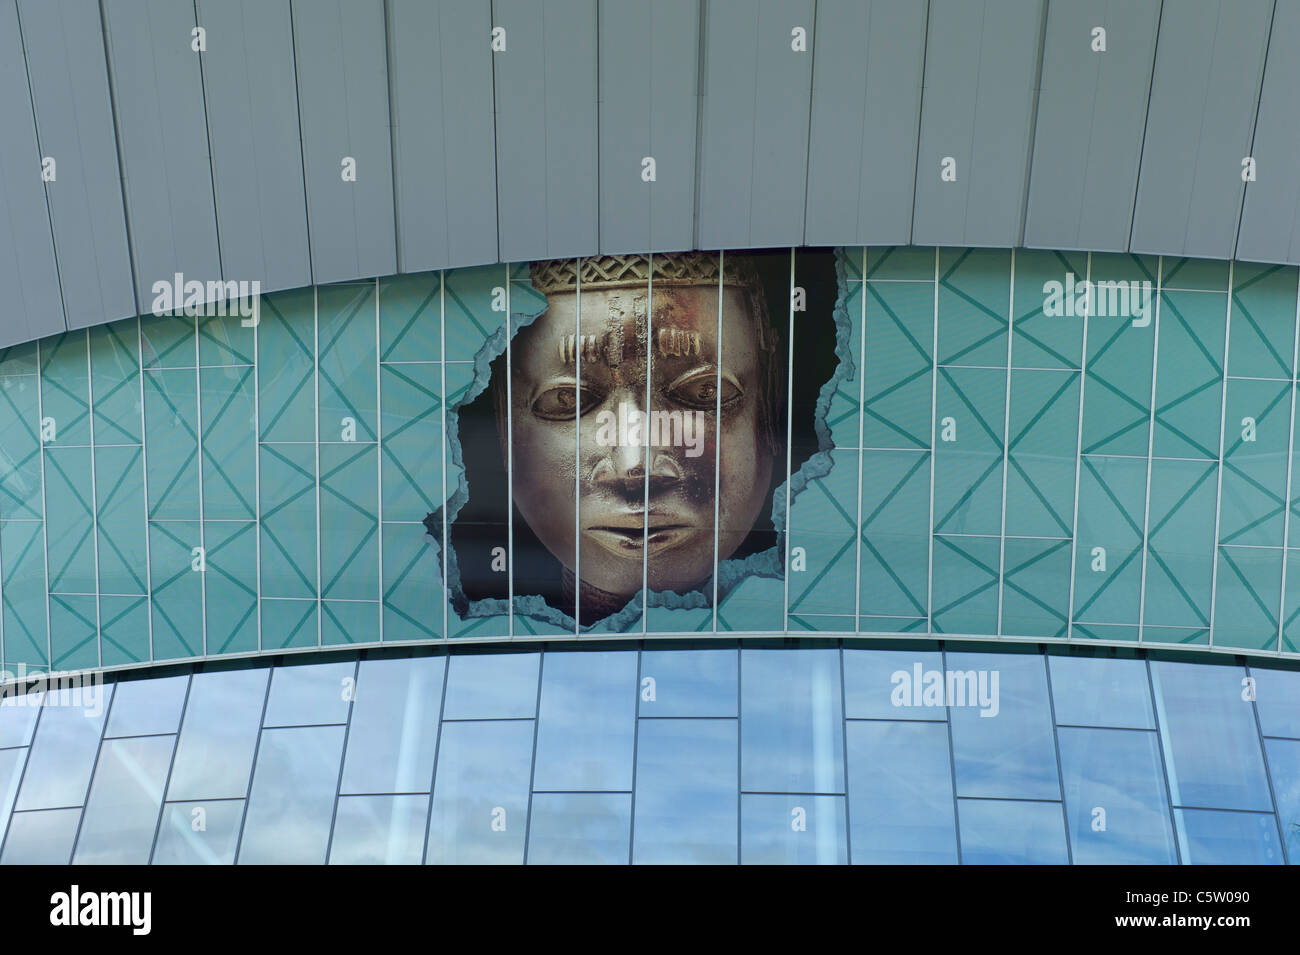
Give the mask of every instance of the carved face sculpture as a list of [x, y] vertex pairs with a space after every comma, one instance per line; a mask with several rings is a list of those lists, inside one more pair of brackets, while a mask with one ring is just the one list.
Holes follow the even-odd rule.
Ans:
[[[582, 287], [580, 331], [577, 327], [579, 296], [570, 290], [548, 291], [549, 310], [515, 336], [512, 345], [511, 394], [515, 504], [543, 545], [581, 580], [584, 608], [593, 590], [604, 598], [623, 602], [643, 587], [643, 553], [648, 553], [645, 571], [650, 589], [685, 591], [701, 584], [713, 573], [714, 547], [715, 459], [720, 459], [717, 559], [728, 559], [750, 532], [767, 499], [776, 450], [771, 439], [772, 402], [764, 344], [773, 338], [752, 306], [753, 296], [734, 284], [722, 289], [722, 350], [718, 346], [718, 287], [715, 283], [662, 287], [656, 277], [650, 322], [646, 286], [623, 288]], [[576, 527], [574, 513], [575, 483], [579, 501]]]

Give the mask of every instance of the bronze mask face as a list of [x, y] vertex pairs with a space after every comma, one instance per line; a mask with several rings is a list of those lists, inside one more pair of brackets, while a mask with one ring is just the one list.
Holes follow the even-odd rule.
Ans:
[[[752, 529], [767, 499], [777, 449], [773, 440], [772, 334], [755, 303], [755, 289], [727, 283], [722, 290], [722, 350], [718, 346], [718, 284], [662, 282], [657, 263], [652, 305], [644, 282], [616, 287], [582, 284], [580, 329], [577, 289], [546, 288], [549, 310], [513, 338], [511, 387], [515, 505], [543, 545], [571, 572], [575, 570], [575, 469], [579, 506], [576, 535], [582, 584], [626, 600], [642, 588], [642, 553], [649, 553], [646, 574], [650, 589], [684, 591], [698, 586], [713, 573], [715, 460], [720, 460], [717, 560], [728, 559]], [[506, 421], [497, 416], [504, 451]]]

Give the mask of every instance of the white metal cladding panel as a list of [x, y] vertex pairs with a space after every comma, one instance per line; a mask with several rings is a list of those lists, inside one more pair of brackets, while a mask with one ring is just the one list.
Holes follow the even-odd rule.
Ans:
[[1025, 245], [1036, 248], [1124, 251], [1128, 247], [1160, 8], [1159, 0], [1079, 0], [1049, 5], [1024, 241]]
[[[700, 12], [698, 0], [672, 0], [652, 5], [636, 0], [599, 0], [600, 248], [605, 253], [678, 250], [692, 246], [695, 199], [695, 165], [698, 97], [698, 37]], [[653, 171], [644, 163], [653, 159]]]
[[121, 154], [138, 301], [146, 311], [153, 298], [152, 285], [179, 272], [202, 282], [221, 278], [217, 231], [199, 59], [191, 47], [196, 22], [193, 6], [160, 0], [106, 0], [103, 6]]
[[1163, 6], [1130, 247], [1136, 252], [1223, 258], [1233, 255], [1243, 195], [1242, 159], [1249, 154], [1273, 6], [1272, 0], [1166, 0]]
[[926, 0], [822, 0], [818, 5], [809, 143], [808, 193], [804, 238], [807, 245], [854, 244], [906, 244], [911, 240], [913, 192], [928, 5]]
[[[397, 269], [383, 0], [298, 0], [292, 6], [298, 90], [314, 282], [325, 283], [390, 273]], [[344, 179], [348, 159], [354, 161], [355, 179]]]
[[75, 329], [137, 312], [122, 191], [122, 184], [105, 59], [104, 38], [98, 3], [93, 0], [69, 0], [60, 3], [20, 0], [18, 10], [42, 152], [56, 161], [57, 179], [46, 187], [67, 325]]
[[47, 208], [41, 176], [41, 163], [14, 4], [0, 4], [0, 123], [6, 131], [0, 142], [0, 230], [0, 283], [19, 294], [13, 297], [19, 307], [10, 311], [0, 329], [0, 347], [63, 330], [64, 319]]
[[493, 108], [492, 55], [488, 41], [491, 23], [489, 6], [469, 0], [389, 0], [388, 33], [399, 266], [405, 272], [496, 262], [497, 256], [495, 128]]
[[197, 9], [206, 34], [206, 52], [201, 57], [223, 270], [229, 280], [261, 280], [264, 291], [297, 287], [311, 283], [306, 212], [289, 0], [201, 0]]
[[1300, 111], [1295, 100], [1300, 87], [1300, 58], [1292, 52], [1300, 48], [1300, 0], [1278, 0], [1271, 31], [1270, 47], [1251, 152], [1257, 163], [1256, 180], [1246, 184], [1243, 214], [1237, 242], [1237, 257], [1253, 261], [1300, 263], [1300, 180], [1296, 159], [1300, 152]]

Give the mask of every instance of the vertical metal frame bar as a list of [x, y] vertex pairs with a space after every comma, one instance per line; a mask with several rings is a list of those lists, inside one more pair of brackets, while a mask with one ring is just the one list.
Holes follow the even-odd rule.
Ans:
[[[137, 353], [139, 377], [139, 400], [141, 420], [141, 447], [142, 489], [145, 516], [146, 604], [150, 661], [154, 660], [153, 603], [151, 568], [151, 527], [152, 523], [148, 485], [147, 424], [143, 361], [143, 343], [142, 318], [137, 315]], [[259, 651], [261, 635], [260, 616], [261, 611], [260, 590], [261, 573], [260, 554], [260, 500], [259, 496], [258, 588], [259, 592], [258, 614], [259, 618]], [[258, 460], [260, 466], [260, 440], [258, 444]]]
[[440, 545], [440, 560], [442, 572], [442, 608], [443, 624], [442, 633], [444, 641], [450, 641], [449, 622], [449, 606], [450, 602], [449, 585], [449, 532], [447, 482], [447, 445], [449, 438], [447, 431], [447, 412], [448, 398], [446, 380], [446, 367], [445, 270], [439, 270], [440, 373], [441, 377], [441, 493], [442, 538]]
[[782, 633], [789, 634], [789, 598], [792, 519], [791, 507], [793, 390], [794, 342], [795, 248], [791, 246], [789, 261], [789, 285], [787, 305], [788, 313], [786, 394], [787, 400], [785, 454], [786, 459], [784, 556], [782, 576], [783, 580], [783, 598]]
[[1088, 351], [1088, 340], [1089, 322], [1093, 297], [1091, 281], [1092, 252], [1087, 255], [1086, 273], [1087, 303], [1084, 311], [1079, 377], [1078, 413], [1074, 484], [1069, 591], [1066, 627], [1066, 639], [1072, 639], [1073, 635], [1078, 549], [1079, 501], [1082, 465], [1082, 445]]
[[1009, 459], [1012, 375], [1014, 328], [1016, 251], [1013, 247], [1010, 254], [1010, 270], [1006, 358], [1006, 374], [1004, 398], [1004, 426], [1002, 444], [1002, 475], [1000, 529], [999, 540], [1000, 544], [998, 582], [997, 627], [996, 636], [1000, 639], [1003, 635], [1003, 614], [1006, 583], [1006, 512]]
[[95, 641], [98, 667], [103, 667], [102, 643], [102, 629], [100, 568], [99, 553], [99, 519], [97, 489], [97, 476], [95, 446], [95, 424], [93, 367], [90, 343], [90, 331], [88, 327], [85, 331], [88, 381], [88, 405], [92, 510], [92, 537], [95, 572]]
[[1142, 543], [1142, 555], [1139, 600], [1138, 643], [1145, 642], [1145, 621], [1146, 589], [1149, 541], [1152, 463], [1156, 425], [1156, 402], [1158, 370], [1160, 317], [1163, 294], [1163, 255], [1158, 261], [1155, 326], [1153, 333], [1152, 376], [1150, 392], [1149, 426]]
[[[207, 553], [205, 536], [204, 485], [203, 477], [204, 463], [203, 440], [204, 430], [201, 364], [199, 340], [199, 308], [194, 316], [194, 340], [196, 403], [196, 457], [198, 484], [198, 508], [199, 542], [203, 569], [200, 576], [200, 586], [201, 628], [203, 656], [208, 654], [206, 609], [207, 605]], [[317, 536], [319, 549], [319, 520]]]
[[322, 568], [320, 436], [319, 360], [319, 285], [313, 285], [313, 368], [315, 479], [316, 553], [317, 625], [317, 646], [323, 645], [323, 591]]
[[45, 459], [46, 451], [43, 433], [44, 426], [43, 391], [43, 361], [41, 341], [36, 342], [36, 379], [38, 414], [38, 446], [40, 458], [40, 466], [42, 509], [41, 514], [43, 546], [44, 575], [43, 592], [46, 622], [47, 654], [46, 671], [53, 670], [52, 637], [50, 606], [50, 592], [48, 541], [48, 513]]
[[[653, 331], [653, 274], [654, 262], [653, 253], [648, 253], [647, 258], [646, 351], [645, 358], [646, 379], [645, 398], [643, 469], [643, 510], [642, 579], [641, 598], [642, 634], [648, 633], [649, 592], [648, 581], [648, 535], [650, 476], [652, 465], [652, 447], [650, 437], [652, 414], [654, 336]], [[640, 655], [638, 651], [638, 683], [639, 687]], [[639, 715], [639, 688], [636, 709]]]
[[514, 579], [513, 488], [514, 473], [513, 464], [513, 421], [511, 295], [511, 284], [510, 263], [503, 264], [505, 275], [505, 315], [506, 401], [507, 438], [506, 442], [507, 474], [507, 539], [506, 543], [507, 561], [507, 595], [508, 635], [514, 639]]
[[[937, 420], [938, 346], [939, 316], [938, 312], [940, 249], [937, 245], [934, 250], [934, 272], [931, 373], [931, 412], [929, 426], [930, 472], [928, 518], [926, 529], [928, 556], [927, 591], [927, 635], [934, 633], [934, 523], [934, 506], [936, 467], [936, 450], [935, 431]], [[953, 783], [955, 795], [955, 774]]]
[[[864, 438], [865, 430], [865, 392], [867, 341], [866, 315], [867, 311], [867, 276], [868, 252], [865, 246], [861, 249], [860, 318], [860, 350], [858, 366], [859, 383], [858, 410], [858, 447], [856, 509], [854, 529], [855, 543], [855, 566], [854, 589], [855, 598], [854, 627], [855, 632], [861, 631], [861, 582], [862, 541], [864, 530], [862, 526], [862, 508], [863, 474], [865, 463]], [[841, 672], [843, 669], [843, 648], [841, 644]]]
[[1300, 364], [1300, 270], [1297, 274], [1297, 298], [1295, 327], [1293, 339], [1293, 358], [1290, 383], [1290, 409], [1288, 443], [1284, 508], [1284, 522], [1282, 548], [1282, 569], [1278, 621], [1277, 651], [1282, 652], [1286, 621], [1286, 590], [1289, 565], [1288, 557], [1290, 545], [1289, 539], [1294, 465], [1296, 393], [1300, 381], [1296, 367]]
[[375, 280], [375, 330], [376, 352], [376, 417], [374, 433], [376, 446], [378, 571], [377, 585], [379, 630], [378, 637], [380, 644], [384, 639], [385, 607], [384, 576], [383, 462], [384, 458], [382, 398], [383, 366], [381, 311], [381, 283], [378, 276]]
[[581, 547], [582, 543], [580, 506], [581, 502], [581, 474], [582, 470], [581, 441], [582, 420], [583, 416], [581, 344], [582, 340], [581, 295], [581, 277], [582, 257], [575, 257], [575, 423], [574, 522], [574, 605], [573, 609], [575, 638], [581, 637]]
[[1235, 270], [1235, 261], [1230, 261], [1225, 310], [1225, 331], [1223, 356], [1220, 419], [1220, 435], [1216, 475], [1215, 516], [1212, 550], [1212, 570], [1209, 619], [1209, 647], [1214, 645], [1217, 597], [1218, 568], [1220, 559], [1219, 546], [1221, 519], [1221, 505], [1225, 451], [1226, 412], [1229, 382], [1228, 369]]
[[712, 633], [718, 634], [718, 586], [720, 499], [721, 408], [723, 347], [723, 310], [725, 250], [718, 250], [718, 291], [716, 343], [715, 394], [715, 417], [714, 421], [715, 441], [714, 520], [712, 601]]

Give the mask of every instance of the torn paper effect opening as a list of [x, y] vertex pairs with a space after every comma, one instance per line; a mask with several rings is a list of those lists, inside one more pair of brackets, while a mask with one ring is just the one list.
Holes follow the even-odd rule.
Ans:
[[[475, 356], [473, 384], [447, 413], [449, 449], [461, 476], [445, 507], [450, 536], [446, 569], [451, 605], [463, 621], [508, 613], [511, 572], [518, 631], [573, 631], [576, 596], [584, 633], [640, 629], [643, 612], [711, 607], [714, 588], [714, 488], [719, 488], [716, 578], [719, 603], [750, 578], [783, 579], [788, 434], [791, 500], [832, 467], [829, 407], [836, 390], [855, 377], [843, 252], [796, 250], [793, 381], [789, 377], [790, 250], [726, 254], [723, 259], [721, 348], [718, 342], [718, 257], [704, 252], [653, 256], [653, 293], [646, 292], [651, 267], [643, 255], [531, 263], [531, 284], [513, 282], [511, 309], [511, 387], [507, 395], [504, 327], [489, 336]], [[513, 542], [507, 533], [510, 495], [505, 417], [507, 403], [513, 415]], [[442, 535], [442, 508], [425, 518], [434, 547]], [[580, 503], [575, 523], [575, 468]], [[574, 288], [581, 282], [581, 317]]]

